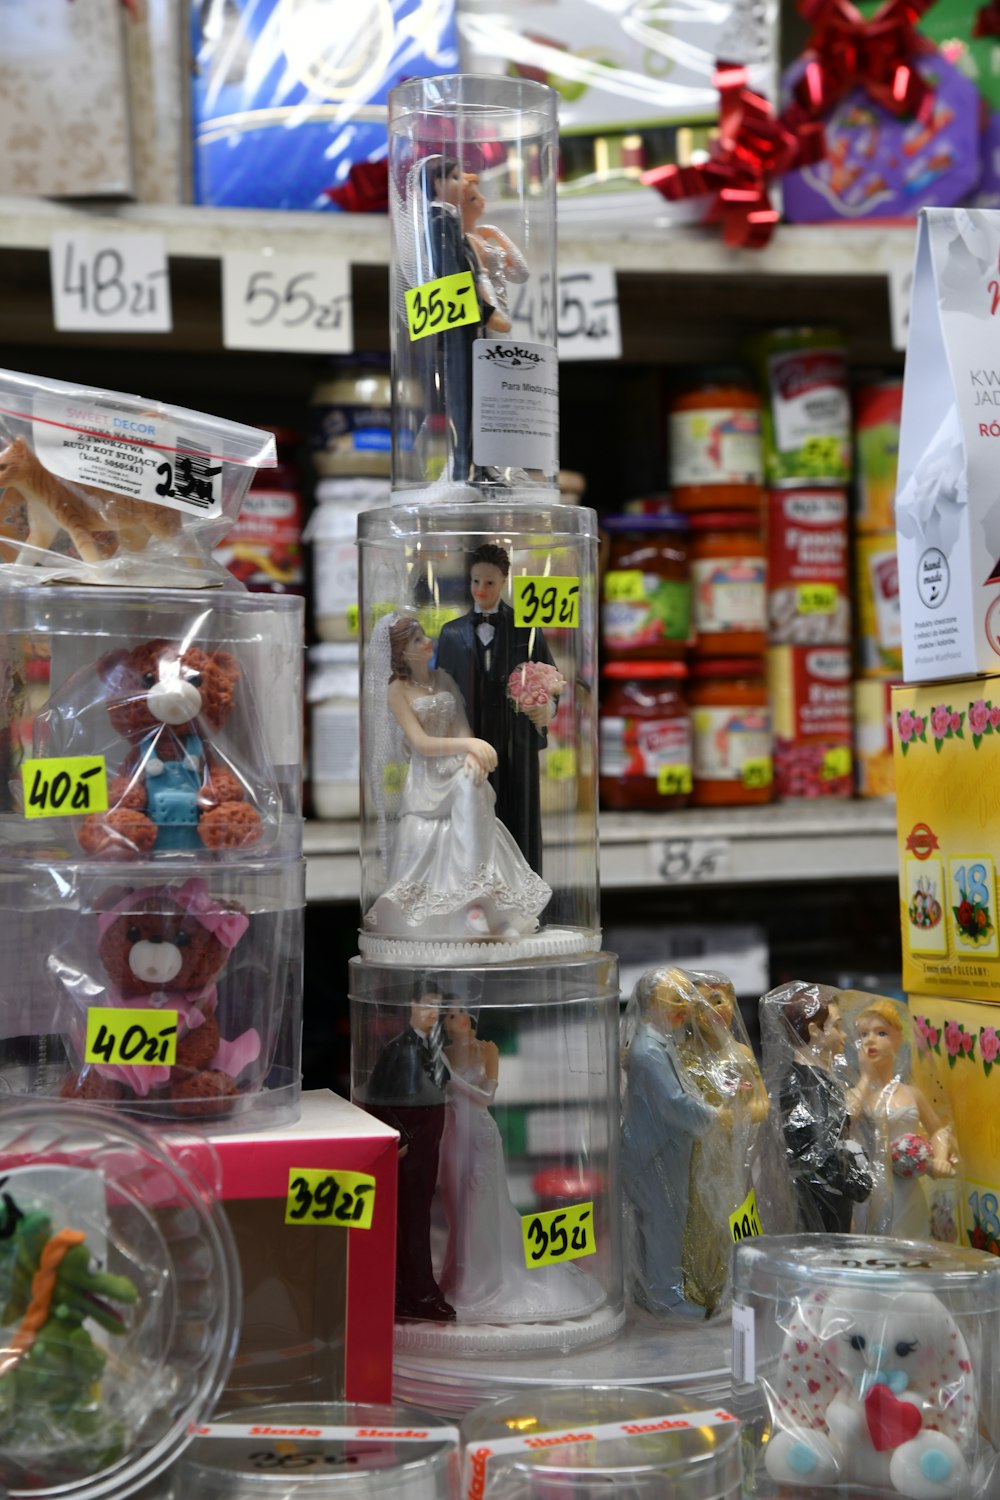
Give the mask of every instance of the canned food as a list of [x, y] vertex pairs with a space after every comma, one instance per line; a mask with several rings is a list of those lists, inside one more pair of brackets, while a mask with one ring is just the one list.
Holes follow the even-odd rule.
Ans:
[[674, 398], [669, 417], [670, 455], [670, 480], [674, 505], [679, 511], [757, 508], [761, 502], [762, 462], [760, 423], [760, 397], [738, 375], [721, 372], [707, 375], [701, 385]]
[[893, 797], [895, 790], [893, 755], [891, 694], [893, 684], [888, 680], [878, 681], [867, 680], [854, 682], [854, 716], [855, 780], [857, 795], [868, 798]]
[[774, 790], [778, 799], [833, 797], [850, 797], [853, 789], [852, 766], [852, 685], [849, 647], [773, 646], [768, 653], [768, 673], [774, 736]]
[[785, 488], [770, 492], [768, 511], [768, 609], [771, 644], [814, 644], [847, 645], [850, 639], [850, 605], [848, 583], [848, 503], [846, 491], [838, 488]]
[[857, 536], [855, 550], [855, 570], [858, 632], [857, 651], [859, 672], [863, 677], [902, 676], [901, 626], [898, 567], [895, 532]]
[[851, 415], [847, 376], [847, 359], [841, 336], [832, 328], [776, 330], [764, 337], [756, 347], [764, 386], [762, 429], [766, 483], [776, 484], [789, 479], [824, 480], [845, 484], [851, 472]]
[[768, 695], [763, 662], [755, 658], [717, 658], [694, 662], [691, 670], [692, 682], [689, 693], [693, 731], [693, 805], [730, 805], [766, 803], [771, 800], [773, 780], [772, 738]]
[[856, 530], [863, 533], [888, 531], [895, 526], [894, 511], [903, 385], [899, 379], [857, 387], [854, 394], [857, 499], [855, 522]]
[[687, 806], [693, 788], [691, 722], [683, 691], [688, 669], [679, 661], [643, 662], [610, 662], [604, 669], [605, 684], [601, 702], [599, 788], [601, 804], [608, 809], [665, 810]]
[[744, 511], [726, 512], [699, 512], [688, 518], [692, 533], [690, 560], [696, 656], [762, 656], [767, 646], [766, 547], [755, 513]]
[[602, 581], [601, 627], [605, 655], [612, 659], [645, 660], [684, 656], [690, 637], [691, 595], [685, 520], [679, 516], [610, 516], [602, 523], [610, 539], [608, 566]]

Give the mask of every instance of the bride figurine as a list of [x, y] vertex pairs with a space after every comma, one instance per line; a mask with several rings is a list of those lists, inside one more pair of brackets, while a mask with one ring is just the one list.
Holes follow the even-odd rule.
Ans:
[[543, 1322], [583, 1317], [606, 1301], [603, 1288], [588, 1272], [571, 1262], [530, 1269], [526, 1266], [521, 1218], [510, 1199], [500, 1133], [490, 1111], [498, 1083], [499, 1053], [495, 1043], [477, 1038], [477, 1019], [469, 1009], [453, 1004], [443, 1011], [444, 1059], [448, 1073], [445, 1089], [445, 1119], [440, 1148], [438, 1190], [448, 1227], [447, 1251], [438, 1283], [461, 1323]]
[[[378, 621], [366, 659], [365, 730], [374, 740], [371, 770], [389, 884], [363, 919], [366, 931], [382, 936], [461, 941], [483, 939], [515, 940], [536, 930], [540, 913], [551, 898], [551, 889], [528, 865], [509, 832], [495, 816], [495, 794], [487, 778], [498, 762], [493, 746], [471, 735], [458, 688], [449, 673], [429, 668], [434, 646], [414, 616], [397, 612]], [[399, 817], [388, 849], [386, 771], [409, 758], [399, 803]]]
[[498, 227], [479, 222], [487, 205], [479, 186], [478, 174], [463, 173], [463, 186], [460, 201], [461, 224], [466, 242], [470, 245], [479, 267], [477, 280], [481, 305], [492, 308], [485, 325], [488, 334], [498, 337], [508, 334], [512, 326], [509, 305], [508, 284], [522, 284], [528, 279], [529, 271], [527, 261], [512, 240]]

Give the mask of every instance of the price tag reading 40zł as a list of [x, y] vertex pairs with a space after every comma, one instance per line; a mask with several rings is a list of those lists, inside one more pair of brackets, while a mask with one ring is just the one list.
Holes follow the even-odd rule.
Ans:
[[157, 233], [106, 232], [68, 230], [54, 232], [50, 244], [50, 266], [54, 324], [58, 331], [91, 331], [149, 333], [170, 332], [172, 320], [168, 266], [163, 237]]
[[577, 629], [579, 624], [579, 578], [565, 576], [533, 577], [517, 576], [513, 582], [514, 626], [529, 628], [540, 627]]
[[[512, 308], [512, 337], [520, 336], [547, 342], [557, 342], [560, 361], [620, 359], [622, 350], [616, 272], [612, 265], [595, 265], [560, 267], [554, 307], [550, 279], [547, 274], [532, 277], [518, 288]], [[554, 311], [556, 327], [552, 328]]]
[[223, 341], [226, 348], [349, 354], [353, 349], [353, 331], [350, 263], [324, 254], [297, 255], [236, 251], [224, 253], [222, 264]]
[[376, 1179], [368, 1174], [342, 1170], [290, 1168], [284, 1223], [288, 1225], [337, 1225], [368, 1230], [372, 1224], [375, 1200]]
[[62, 758], [27, 759], [22, 763], [23, 809], [25, 818], [77, 815], [108, 810], [108, 798], [105, 760], [103, 756], [79, 756]]
[[536, 1214], [522, 1215], [521, 1219], [526, 1265], [530, 1269], [584, 1257], [596, 1253], [596, 1241], [594, 1231], [594, 1208], [592, 1202], [573, 1205], [563, 1210], [553, 1210]]
[[405, 292], [405, 302], [411, 342], [428, 336], [479, 323], [481, 315], [479, 303], [471, 272], [463, 271], [436, 279]]
[[151, 1066], [173, 1066], [176, 1061], [178, 1013], [174, 1010], [137, 1011], [133, 1008], [93, 1006], [88, 1010], [84, 1057], [85, 1063], [126, 1064], [134, 1067]]

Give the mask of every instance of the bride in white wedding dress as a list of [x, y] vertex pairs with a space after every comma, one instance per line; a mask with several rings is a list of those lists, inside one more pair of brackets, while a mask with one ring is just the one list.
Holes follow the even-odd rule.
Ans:
[[[550, 887], [530, 868], [505, 826], [495, 818], [495, 793], [487, 778], [498, 762], [493, 746], [471, 735], [457, 685], [447, 672], [429, 669], [434, 646], [415, 617], [401, 613], [383, 618], [376, 627], [366, 660], [365, 727], [374, 748], [370, 765], [389, 883], [364, 918], [365, 930], [382, 936], [456, 940], [513, 939], [536, 931], [539, 915], [551, 897]], [[384, 808], [386, 769], [404, 759], [410, 756], [390, 845]]]
[[442, 1023], [447, 1040], [442, 1052], [449, 1072], [445, 1088], [446, 1111], [439, 1158], [438, 1190], [448, 1227], [447, 1251], [438, 1282], [461, 1323], [500, 1323], [553, 1321], [586, 1316], [605, 1301], [605, 1291], [594, 1277], [572, 1262], [529, 1269], [526, 1265], [520, 1216], [510, 1199], [500, 1133], [489, 1109], [497, 1089], [499, 1054], [495, 1043], [477, 1039], [475, 1017], [465, 1008], [450, 1006], [443, 1012]]

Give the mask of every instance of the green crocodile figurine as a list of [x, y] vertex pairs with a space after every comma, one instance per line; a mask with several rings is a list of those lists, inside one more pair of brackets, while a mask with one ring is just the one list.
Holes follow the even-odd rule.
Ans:
[[83, 1232], [66, 1228], [54, 1233], [49, 1216], [41, 1211], [22, 1213], [7, 1194], [0, 1199], [0, 1451], [21, 1469], [56, 1459], [64, 1472], [80, 1467], [90, 1473], [117, 1461], [125, 1447], [125, 1432], [101, 1404], [100, 1380], [107, 1357], [85, 1326], [91, 1321], [114, 1336], [128, 1331], [122, 1310], [138, 1302], [138, 1290], [129, 1278], [94, 1270]]

